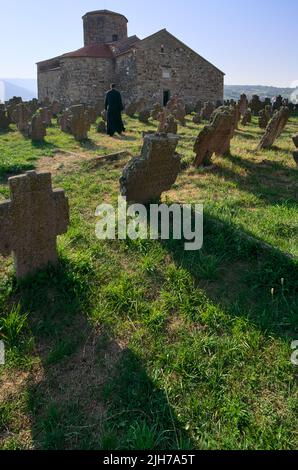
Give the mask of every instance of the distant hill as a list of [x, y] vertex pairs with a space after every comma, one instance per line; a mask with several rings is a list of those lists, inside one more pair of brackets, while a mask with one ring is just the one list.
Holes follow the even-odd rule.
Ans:
[[290, 99], [291, 95], [295, 89], [291, 88], [281, 88], [268, 86], [254, 85], [225, 85], [225, 99], [239, 99], [240, 94], [245, 93], [250, 99], [254, 95], [258, 95], [262, 99], [267, 98], [273, 98], [279, 95], [283, 96], [285, 98]]
[[[240, 94], [245, 93], [250, 98], [255, 94], [259, 95], [261, 99], [268, 97], [273, 98], [281, 94], [285, 98], [290, 98], [294, 90], [293, 88], [281, 88], [268, 86], [254, 85], [225, 85], [225, 99], [239, 99]], [[37, 80], [33, 79], [0, 79], [0, 100], [6, 101], [15, 96], [21, 96], [25, 100], [30, 100], [37, 97]]]
[[14, 96], [21, 96], [25, 101], [30, 100], [37, 97], [37, 81], [34, 79], [0, 79], [1, 87], [1, 95], [0, 99], [3, 101], [7, 101]]

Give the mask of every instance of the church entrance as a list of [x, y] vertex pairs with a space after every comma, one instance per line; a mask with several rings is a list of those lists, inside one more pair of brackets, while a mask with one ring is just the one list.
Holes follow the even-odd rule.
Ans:
[[164, 90], [163, 93], [163, 105], [164, 107], [167, 106], [168, 101], [169, 103], [170, 97], [170, 90]]

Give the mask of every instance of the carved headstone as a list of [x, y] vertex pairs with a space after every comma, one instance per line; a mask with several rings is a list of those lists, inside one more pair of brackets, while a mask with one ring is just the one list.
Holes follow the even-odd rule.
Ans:
[[30, 110], [26, 103], [21, 103], [16, 106], [15, 112], [15, 116], [17, 127], [20, 132], [27, 132], [30, 120], [32, 115]]
[[125, 168], [122, 176], [120, 180], [120, 187], [121, 195], [126, 197], [129, 203], [138, 203], [145, 204], [159, 199], [162, 193], [169, 190], [175, 182], [179, 173], [181, 166], [180, 156], [175, 152], [179, 139], [176, 135], [157, 134], [145, 135], [141, 156], [133, 159]]
[[266, 131], [259, 144], [258, 149], [264, 149], [269, 148], [273, 145], [275, 140], [280, 136], [286, 125], [290, 116], [289, 108], [285, 107], [281, 107], [279, 111], [275, 112], [274, 116], [270, 121], [266, 129]]
[[68, 202], [63, 190], [52, 190], [51, 173], [38, 173], [31, 171], [23, 175], [14, 177], [9, 179], [11, 199], [0, 204], [0, 253], [5, 257], [13, 253], [17, 277], [22, 278], [44, 267], [49, 263], [56, 264], [58, 260], [56, 246], [56, 237], [66, 232], [69, 222], [69, 211]]
[[71, 133], [71, 112], [69, 108], [67, 108], [60, 117], [58, 121], [62, 131], [66, 133]]
[[235, 118], [233, 108], [224, 106], [219, 108], [214, 114], [213, 120], [211, 124], [205, 126], [198, 136], [194, 145], [194, 151], [197, 155], [193, 164], [197, 167], [201, 165], [209, 165], [211, 162], [211, 158], [214, 153], [217, 155], [224, 155], [230, 153], [230, 142], [234, 134], [234, 124]]
[[166, 109], [160, 113], [158, 117], [159, 125], [158, 129], [158, 133], [164, 133], [177, 134], [178, 128], [178, 126], [174, 116], [171, 113], [170, 115]]
[[260, 111], [264, 108], [264, 103], [261, 102], [259, 97], [258, 95], [254, 95], [253, 94], [252, 99], [249, 104], [249, 108], [250, 108], [253, 114], [253, 115], [258, 116]]
[[52, 112], [51, 108], [47, 107], [43, 107], [39, 109], [39, 112], [44, 123], [46, 127], [50, 127], [52, 124]]

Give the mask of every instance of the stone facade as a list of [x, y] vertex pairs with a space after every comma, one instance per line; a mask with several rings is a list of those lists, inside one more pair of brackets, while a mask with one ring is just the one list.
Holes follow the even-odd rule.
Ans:
[[199, 101], [205, 102], [210, 101], [214, 102], [223, 101], [224, 87], [224, 74], [218, 69], [164, 29], [142, 40], [135, 36], [127, 37], [127, 19], [122, 15], [105, 10], [88, 13], [83, 17], [85, 46], [81, 49], [49, 60], [38, 63], [38, 86], [39, 100], [44, 101], [47, 97], [51, 101], [57, 101], [67, 106], [79, 103], [102, 107], [105, 93], [111, 82], [116, 82], [119, 89], [122, 93], [125, 105], [141, 98], [146, 102], [146, 106], [153, 106], [156, 102], [164, 106], [172, 96], [178, 95], [183, 99], [186, 105], [193, 106]]

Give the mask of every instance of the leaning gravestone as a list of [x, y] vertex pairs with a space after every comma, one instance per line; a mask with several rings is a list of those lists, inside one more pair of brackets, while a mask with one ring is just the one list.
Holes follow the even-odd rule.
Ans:
[[33, 170], [23, 175], [10, 178], [9, 183], [11, 195], [11, 199], [0, 204], [0, 253], [6, 257], [13, 253], [17, 277], [22, 278], [42, 268], [46, 267], [48, 263], [56, 264], [58, 260], [56, 245], [56, 236], [66, 232], [69, 222], [69, 212], [68, 201], [62, 189], [52, 190], [51, 173], [42, 173], [38, 174]]
[[224, 106], [219, 108], [214, 114], [213, 120], [211, 124], [205, 126], [198, 136], [194, 145], [194, 152], [196, 153], [196, 157], [194, 163], [196, 167], [203, 165], [209, 165], [211, 162], [211, 158], [214, 153], [218, 156], [228, 154], [230, 151], [230, 142], [234, 135], [234, 110], [230, 107]]
[[128, 203], [135, 203], [146, 204], [160, 199], [162, 193], [169, 190], [175, 182], [179, 173], [181, 166], [181, 160], [179, 155], [175, 152], [179, 139], [176, 135], [156, 134], [150, 134], [145, 136], [141, 156], [133, 159], [124, 169], [120, 182], [120, 189], [121, 195], [127, 198]]
[[280, 136], [286, 125], [290, 116], [290, 111], [288, 107], [281, 107], [279, 111], [276, 111], [273, 117], [270, 121], [266, 129], [266, 131], [259, 144], [258, 149], [264, 149], [269, 148], [273, 145], [275, 140]]

